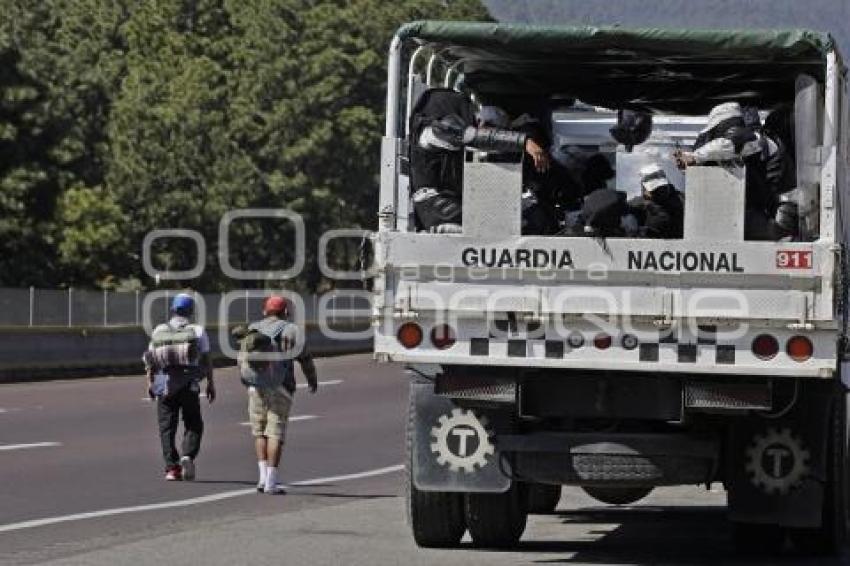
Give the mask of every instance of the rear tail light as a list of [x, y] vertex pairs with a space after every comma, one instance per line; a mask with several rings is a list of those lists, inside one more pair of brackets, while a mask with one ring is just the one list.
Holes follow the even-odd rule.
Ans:
[[456, 336], [454, 331], [448, 324], [435, 326], [432, 330], [430, 336], [431, 341], [434, 346], [439, 349], [447, 349], [454, 345], [456, 341]]
[[752, 343], [752, 351], [755, 356], [763, 360], [768, 360], [773, 358], [778, 353], [779, 347], [778, 343], [775, 337], [767, 334], [762, 334], [755, 338]]
[[792, 359], [798, 362], [804, 362], [811, 358], [813, 351], [813, 345], [809, 338], [797, 335], [789, 339], [786, 346], [786, 352]]
[[597, 349], [604, 350], [610, 347], [612, 343], [612, 338], [609, 334], [601, 333], [594, 336], [594, 345]]
[[414, 348], [421, 344], [423, 337], [423, 333], [421, 327], [417, 324], [412, 322], [408, 322], [401, 325], [398, 330], [397, 337], [399, 341], [404, 347], [409, 349]]

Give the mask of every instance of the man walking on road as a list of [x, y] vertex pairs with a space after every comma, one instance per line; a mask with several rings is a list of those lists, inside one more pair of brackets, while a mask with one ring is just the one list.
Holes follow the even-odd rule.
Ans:
[[299, 344], [299, 328], [288, 320], [288, 302], [280, 296], [271, 296], [266, 299], [263, 310], [264, 319], [251, 324], [246, 331], [242, 332], [239, 364], [241, 379], [248, 388], [248, 410], [258, 463], [259, 479], [256, 490], [270, 494], [280, 494], [285, 491], [278, 485], [278, 471], [286, 430], [286, 426], [296, 387], [293, 358], [298, 361], [312, 394], [317, 390], [316, 368], [304, 342]]
[[[165, 480], [193, 480], [195, 476], [195, 459], [199, 452], [204, 426], [201, 413], [199, 397], [201, 379], [207, 378], [206, 397], [211, 404], [215, 399], [216, 393], [214, 383], [208, 335], [202, 326], [189, 323], [194, 311], [194, 300], [190, 295], [181, 293], [174, 297], [171, 306], [171, 317], [169, 321], [156, 327], [152, 334], [148, 351], [143, 355], [148, 381], [148, 394], [157, 401], [158, 425], [163, 456], [166, 468]], [[185, 430], [182, 445], [182, 457], [177, 451], [175, 443], [181, 412]]]

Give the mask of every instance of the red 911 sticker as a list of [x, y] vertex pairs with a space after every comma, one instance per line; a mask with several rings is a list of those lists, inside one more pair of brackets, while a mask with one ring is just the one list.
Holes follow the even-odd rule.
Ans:
[[786, 250], [779, 250], [776, 254], [776, 267], [780, 269], [808, 269], [812, 268], [812, 251]]

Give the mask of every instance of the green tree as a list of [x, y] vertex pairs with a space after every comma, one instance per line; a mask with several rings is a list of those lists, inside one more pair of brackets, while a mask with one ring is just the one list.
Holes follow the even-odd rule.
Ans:
[[74, 185], [96, 186], [103, 181], [106, 133], [110, 101], [122, 73], [123, 55], [120, 28], [129, 13], [122, 1], [106, 3], [96, 0], [50, 0], [39, 2], [20, 0], [0, 0], [0, 66], [0, 200], [0, 284], [11, 285], [29, 284], [58, 285], [68, 282], [67, 273], [59, 255], [60, 231], [57, 222], [57, 205], [64, 191]]
[[[330, 227], [373, 226], [376, 205], [379, 148], [385, 92], [386, 49], [393, 32], [402, 22], [424, 18], [480, 19], [488, 16], [478, 0], [109, 0], [0, 0], [0, 202], [0, 285], [109, 285], [131, 276], [151, 284], [141, 273], [140, 251], [144, 235], [156, 228], [191, 228], [207, 238], [210, 268], [194, 286], [209, 290], [233, 287], [215, 268], [219, 218], [229, 210], [251, 207], [292, 209], [302, 215], [307, 226], [308, 271], [298, 284], [313, 289], [321, 283], [314, 256], [319, 235]], [[231, 263], [247, 269], [277, 269], [291, 264], [291, 232], [274, 223], [240, 222], [232, 227]], [[161, 264], [191, 264], [184, 243], [156, 249]]]
[[[127, 28], [129, 67], [109, 128], [113, 150], [107, 183], [121, 192], [121, 203], [132, 215], [131, 224], [136, 242], [152, 228], [179, 227], [201, 230], [209, 245], [209, 265], [216, 265], [217, 219], [226, 211], [240, 207], [287, 208], [302, 214], [307, 226], [308, 269], [300, 284], [314, 289], [320, 282], [314, 255], [319, 234], [332, 227], [371, 226], [376, 212], [379, 150], [385, 97], [386, 51], [392, 34], [402, 22], [427, 16], [477, 18], [487, 16], [478, 1], [443, 3], [427, 0], [388, 3], [375, 0], [332, 1], [264, 0], [241, 1], [201, 0], [179, 4], [162, 0], [150, 2], [136, 12]], [[234, 224], [231, 240], [231, 263], [250, 269], [276, 269], [290, 264], [292, 254], [288, 233], [275, 223]], [[210, 269], [199, 284], [206, 288], [226, 288], [234, 285]]]
[[62, 263], [67, 266], [69, 275], [76, 280], [92, 281], [92, 277], [101, 277], [94, 280], [99, 286], [107, 288], [117, 284], [112, 271], [115, 265], [122, 263], [125, 246], [125, 228], [127, 224], [127, 217], [111, 194], [102, 187], [91, 187], [77, 186], [69, 189], [63, 194], [58, 207], [58, 213], [61, 235], [58, 252]]

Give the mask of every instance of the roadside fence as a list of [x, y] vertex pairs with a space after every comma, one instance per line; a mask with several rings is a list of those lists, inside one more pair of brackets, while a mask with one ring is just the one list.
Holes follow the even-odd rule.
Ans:
[[[12, 288], [0, 287], [0, 327], [97, 327], [142, 326], [147, 318], [150, 324], [157, 324], [167, 319], [171, 297], [182, 291], [135, 291], [125, 292], [88, 290], [71, 288], [67, 289]], [[243, 323], [258, 319], [261, 315], [264, 295], [273, 291], [250, 290], [225, 293], [194, 294], [199, 306], [197, 312], [203, 324], [212, 325]], [[314, 321], [323, 318], [335, 323], [364, 321], [369, 315], [369, 293], [357, 290], [339, 290], [324, 295], [308, 294], [297, 295], [304, 310], [302, 321]], [[223, 303], [226, 307], [223, 314], [220, 309]], [[294, 293], [286, 291], [286, 295], [293, 297]]]

